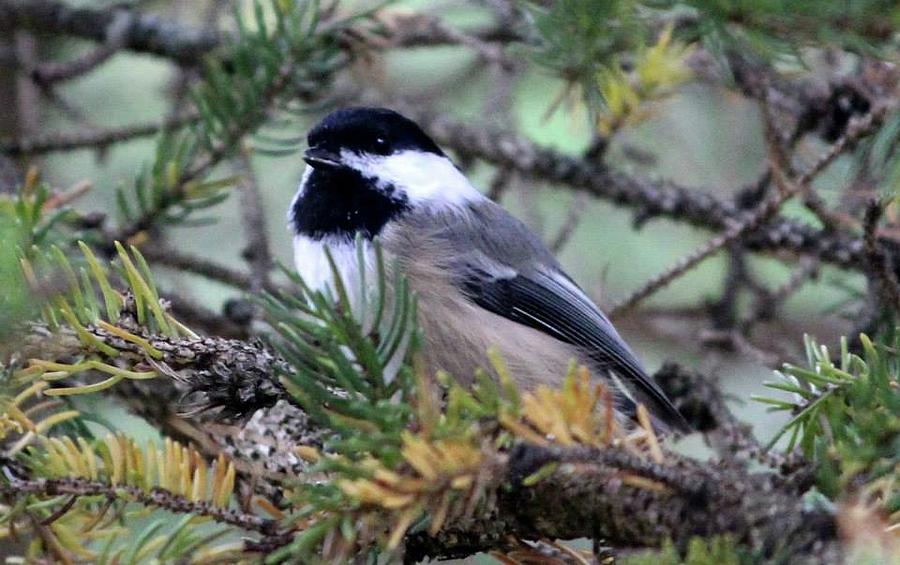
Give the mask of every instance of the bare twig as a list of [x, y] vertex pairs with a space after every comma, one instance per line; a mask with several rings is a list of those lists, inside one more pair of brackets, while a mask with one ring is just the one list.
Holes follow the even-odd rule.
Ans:
[[866, 256], [870, 267], [870, 275], [873, 279], [883, 305], [888, 306], [895, 312], [900, 312], [900, 282], [888, 256], [884, 252], [879, 243], [877, 234], [879, 221], [883, 213], [884, 209], [880, 202], [872, 200], [867, 207], [864, 221], [865, 231]]
[[780, 193], [764, 202], [752, 215], [743, 222], [728, 229], [721, 235], [713, 238], [701, 247], [681, 259], [668, 269], [654, 277], [611, 309], [610, 315], [614, 317], [634, 307], [640, 302], [678, 278], [727, 245], [735, 241], [760, 226], [780, 209], [781, 205], [792, 195], [794, 191]]
[[109, 59], [120, 50], [127, 33], [130, 29], [132, 24], [133, 12], [119, 9], [115, 11], [115, 16], [108, 26], [104, 43], [84, 56], [64, 63], [57, 63], [53, 62], [40, 64], [31, 72], [35, 81], [45, 86], [79, 77], [93, 70]]
[[162, 297], [169, 302], [171, 311], [176, 318], [194, 330], [209, 335], [235, 339], [248, 339], [248, 327], [244, 324], [238, 324], [224, 315], [207, 308], [191, 300], [184, 298], [182, 294], [171, 292], [163, 292]]
[[[238, 289], [246, 290], [253, 285], [253, 275], [234, 270], [228, 267], [201, 257], [183, 253], [171, 248], [160, 248], [153, 246], [142, 247], [142, 253], [148, 261], [152, 263], [202, 276], [228, 285]], [[271, 292], [276, 292], [279, 288], [267, 281], [262, 288]]]
[[113, 486], [100, 482], [77, 478], [24, 480], [13, 478], [6, 484], [0, 484], [0, 491], [3, 495], [15, 497], [25, 494], [35, 494], [50, 497], [61, 495], [70, 495], [74, 498], [102, 495], [108, 498], [129, 500], [177, 513], [192, 514], [210, 517], [220, 523], [232, 525], [248, 531], [255, 532], [268, 536], [278, 535], [282, 533], [276, 521], [262, 518], [256, 515], [244, 513], [236, 509], [220, 507], [205, 501], [193, 501], [183, 496], [158, 488], [147, 492], [140, 488], [129, 486]]
[[47, 85], [37, 82], [35, 82], [42, 97], [70, 120], [80, 126], [90, 130], [97, 129], [92, 121], [78, 105], [70, 101], [58, 90], [51, 85]]
[[750, 313], [740, 321], [741, 332], [748, 333], [755, 322], [770, 318], [776, 305], [783, 302], [791, 296], [810, 280], [815, 278], [819, 271], [820, 265], [818, 259], [807, 257], [800, 258], [800, 264], [791, 274], [788, 281], [773, 291], [760, 294]]
[[572, 201], [567, 214], [558, 232], [549, 245], [550, 249], [554, 254], [559, 253], [569, 240], [577, 228], [586, 210], [588, 202], [587, 199], [588, 195], [584, 192], [579, 191], [574, 194]]
[[40, 523], [43, 525], [48, 526], [62, 517], [74, 506], [78, 499], [77, 496], [71, 495], [65, 503], [60, 506], [49, 516]]
[[[803, 128], [797, 127], [792, 135], [786, 135], [779, 126], [779, 119], [774, 115], [774, 111], [768, 95], [762, 95], [760, 99], [763, 119], [770, 151], [776, 154], [783, 169], [791, 176], [795, 176], [792, 163], [788, 151], [799, 139], [798, 133]], [[835, 230], [849, 223], [846, 218], [829, 210], [824, 198], [815, 189], [810, 182], [801, 187], [803, 205], [814, 214], [826, 229]], [[772, 89], [766, 89], [766, 93], [771, 93]], [[767, 171], [771, 174], [771, 168]]]
[[[22, 29], [36, 32], [77, 38], [102, 43], [107, 39], [106, 31], [117, 14], [114, 10], [86, 7], [74, 7], [58, 0], [0, 0], [0, 29]], [[202, 62], [203, 57], [230, 41], [230, 34], [210, 27], [193, 27], [147, 15], [134, 12], [134, 18], [123, 37], [122, 48], [164, 57], [184, 66], [196, 66]], [[386, 47], [411, 47], [460, 44], [473, 48], [482, 58], [508, 61], [499, 44], [522, 39], [510, 26], [491, 26], [464, 31], [453, 28], [435, 18], [430, 18], [438, 23], [436, 29], [429, 24], [424, 26], [398, 27], [390, 28]]]
[[[32, 81], [20, 73], [16, 78], [16, 106], [19, 132], [23, 135], [33, 135], [38, 129], [40, 121], [39, 109], [36, 105], [38, 90]], [[25, 30], [17, 30], [12, 35], [15, 55], [17, 63], [23, 68], [31, 68], [35, 62], [37, 46], [34, 36]]]
[[[737, 204], [716, 198], [711, 194], [727, 190], [696, 191], [673, 183], [624, 173], [605, 166], [540, 147], [521, 137], [487, 128], [471, 126], [433, 115], [401, 103], [396, 105], [417, 119], [436, 139], [447, 146], [471, 153], [491, 163], [570, 189], [581, 189], [598, 198], [635, 209], [643, 221], [656, 217], [670, 218], [699, 228], [720, 231], [746, 219], [747, 211]], [[863, 242], [849, 235], [824, 232], [789, 219], [773, 218], [764, 227], [743, 238], [742, 243], [748, 250], [767, 251], [776, 250], [814, 255], [823, 261], [847, 268], [860, 268], [863, 264]]]
[[[0, 5], [0, 29], [24, 29], [36, 32], [77, 37], [101, 43], [106, 42], [109, 26], [118, 16], [117, 11], [97, 8], [77, 8], [55, 0], [1, 0]], [[122, 40], [123, 48], [165, 56], [178, 63], [190, 65], [199, 63], [202, 56], [217, 47], [222, 36], [215, 31], [186, 27], [151, 16], [136, 13]]]
[[[183, 114], [189, 106], [185, 102], [193, 80], [199, 76], [199, 70], [195, 67], [182, 66], [178, 71], [170, 90], [170, 106], [168, 117], [173, 118]], [[220, 14], [231, 3], [231, 0], [211, 0], [207, 5], [202, 20], [204, 26], [208, 33], [215, 33]]]
[[272, 267], [272, 261], [261, 195], [250, 157], [249, 148], [243, 147], [238, 160], [240, 173], [242, 178], [240, 185], [240, 196], [241, 216], [246, 238], [246, 245], [241, 256], [247, 261], [251, 269], [251, 283], [248, 290], [254, 294], [269, 286], [269, 273]]
[[158, 134], [159, 132], [177, 129], [193, 123], [198, 119], [195, 113], [160, 122], [144, 123], [102, 130], [94, 130], [59, 133], [43, 134], [39, 136], [0, 141], [0, 153], [16, 156], [23, 155], [35, 155], [79, 149], [103, 149], [113, 144]]
[[449, 25], [439, 18], [423, 14], [394, 15], [391, 19], [391, 45], [408, 47], [417, 43], [429, 45], [444, 44], [456, 44], [468, 47], [477, 53], [482, 60], [506, 68], [511, 68], [515, 65], [504, 53], [502, 44], [489, 42], [481, 37], [467, 33]]
[[391, 13], [383, 18], [387, 25], [387, 38], [382, 47], [427, 47], [445, 45], [460, 45], [471, 48], [483, 61], [507, 68], [512, 68], [516, 65], [511, 58], [507, 57], [503, 49], [503, 43], [520, 39], [509, 26], [494, 26], [469, 30], [462, 30], [449, 25], [440, 18], [426, 14]]
[[728, 263], [727, 272], [722, 285], [722, 294], [720, 298], [709, 306], [710, 317], [714, 328], [721, 329], [728, 329], [733, 328], [736, 321], [739, 306], [738, 300], [744, 287], [750, 286], [750, 275], [748, 271], [746, 254], [739, 244], [733, 243], [727, 247]]
[[860, 138], [872, 132], [881, 122], [886, 112], [886, 108], [881, 108], [852, 124], [844, 135], [824, 152], [812, 167], [793, 181], [787, 178], [785, 169], [784, 158], [777, 149], [770, 152], [770, 163], [773, 179], [779, 190], [776, 194], [765, 201], [745, 219], [740, 223], [731, 226], [722, 234], [712, 239], [665, 271], [652, 279], [614, 307], [611, 312], [613, 316], [633, 307], [641, 301], [679, 277], [722, 248], [758, 228], [780, 209], [783, 204], [793, 196], [802, 191], [815, 177], [838, 157], [847, 147]]
[[496, 202], [499, 202], [512, 183], [514, 176], [513, 169], [506, 167], [500, 167], [495, 173], [489, 185], [487, 197]]

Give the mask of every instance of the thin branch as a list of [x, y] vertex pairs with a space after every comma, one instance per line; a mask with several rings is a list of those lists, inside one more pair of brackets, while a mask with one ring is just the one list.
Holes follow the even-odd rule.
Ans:
[[266, 230], [265, 214], [263, 208], [262, 198], [248, 148], [244, 147], [240, 152], [238, 164], [242, 179], [240, 185], [240, 196], [241, 216], [246, 238], [246, 244], [242, 252], [242, 256], [249, 264], [251, 271], [250, 292], [256, 294], [265, 288], [270, 287], [269, 274], [273, 266], [268, 236]]
[[741, 332], [748, 333], [755, 322], [767, 319], [771, 317], [776, 305], [782, 303], [799, 290], [806, 283], [817, 276], [820, 268], [819, 261], [813, 258], [805, 257], [800, 259], [800, 264], [791, 274], [788, 281], [774, 290], [758, 294], [758, 298], [750, 313], [739, 322]]
[[513, 169], [506, 167], [500, 167], [495, 173], [489, 184], [487, 197], [496, 202], [499, 202], [510, 186], [514, 178]]
[[456, 44], [471, 48], [483, 61], [508, 69], [514, 68], [515, 64], [504, 52], [502, 44], [489, 42], [478, 35], [468, 33], [447, 24], [442, 19], [424, 14], [403, 14], [393, 16], [391, 29], [390, 46], [430, 46], [448, 44]]
[[133, 12], [125, 10], [116, 10], [114, 18], [106, 31], [106, 38], [103, 44], [99, 47], [79, 58], [62, 63], [53, 62], [40, 64], [32, 72], [33, 79], [43, 86], [47, 86], [79, 77], [90, 72], [108, 60], [120, 50], [127, 33], [132, 26]]
[[869, 265], [871, 274], [883, 305], [888, 306], [895, 312], [900, 312], [900, 282], [888, 256], [884, 252], [878, 240], [877, 234], [879, 221], [883, 213], [884, 209], [880, 202], [872, 200], [867, 207], [864, 222], [864, 239], [866, 246], [866, 255]]
[[[426, 558], [462, 558], [484, 550], [505, 547], [511, 535], [521, 539], [599, 539], [618, 547], [654, 547], [667, 538], [682, 546], [695, 536], [733, 535], [763, 557], [776, 553], [797, 560], [809, 559], [821, 563], [839, 563], [841, 556], [833, 517], [822, 511], [809, 511], [796, 493], [779, 482], [775, 475], [752, 473], [738, 466], [711, 466], [669, 454], [664, 464], [654, 464], [616, 448], [546, 448], [520, 444], [497, 463], [498, 486], [484, 497], [487, 501], [476, 515], [448, 524], [434, 537], [425, 532], [407, 536], [405, 562], [414, 563]], [[534, 484], [522, 485], [522, 479], [548, 467], [552, 472]]]
[[276, 521], [245, 513], [236, 509], [220, 507], [205, 501], [194, 501], [158, 487], [147, 492], [140, 488], [131, 486], [112, 486], [105, 483], [78, 478], [23, 480], [12, 477], [7, 484], [0, 484], [0, 493], [6, 496], [15, 497], [25, 494], [33, 494], [49, 497], [64, 495], [81, 497], [102, 495], [109, 499], [124, 499], [182, 514], [193, 514], [209, 517], [220, 523], [231, 525], [267, 536], [277, 536], [283, 534]]
[[748, 270], [746, 254], [739, 244], [733, 243], [727, 247], [728, 264], [727, 271], [722, 286], [722, 294], [720, 298], [711, 304], [708, 308], [713, 327], [719, 329], [728, 329], [733, 328], [737, 319], [737, 314], [739, 306], [738, 301], [744, 287], [749, 286], [750, 277]]
[[107, 129], [43, 134], [33, 137], [27, 137], [16, 139], [0, 140], [0, 153], [16, 156], [27, 155], [36, 155], [80, 149], [105, 149], [110, 145], [143, 137], [153, 136], [163, 131], [169, 131], [184, 127], [197, 121], [198, 117], [194, 114], [190, 114], [173, 118], [162, 122], [139, 123], [126, 126]]
[[[185, 102], [189, 93], [192, 82], [199, 77], [199, 69], [195, 67], [180, 67], [169, 91], [169, 109], [167, 116], [174, 117], [184, 114], [188, 107]], [[214, 33], [221, 13], [228, 5], [233, 3], [229, 0], [213, 0], [208, 3], [202, 19], [203, 25], [210, 33]]]
[[767, 200], [753, 212], [751, 216], [741, 223], [729, 228], [722, 234], [713, 238], [693, 252], [682, 258], [671, 267], [651, 279], [611, 309], [610, 316], [614, 317], [632, 308], [645, 299], [698, 265], [724, 247], [736, 241], [743, 236], [759, 227], [780, 209], [784, 202], [797, 191], [793, 190], [781, 192], [774, 197]]
[[[18, 121], [18, 131], [24, 135], [33, 135], [39, 128], [41, 119], [40, 110], [36, 103], [38, 99], [38, 90], [34, 83], [27, 77], [20, 74], [15, 78], [16, 92], [16, 114]], [[23, 68], [33, 68], [37, 51], [37, 46], [35, 38], [32, 34], [24, 30], [12, 30], [11, 34], [17, 63]]]
[[[142, 253], [146, 259], [152, 263], [178, 270], [202, 276], [215, 281], [240, 289], [245, 290], [251, 287], [253, 283], [253, 278], [252, 274], [241, 272], [199, 256], [186, 254], [169, 247], [148, 246], [142, 249]], [[266, 282], [262, 288], [270, 292], [276, 292], [279, 288], [271, 282]]]
[[49, 526], [66, 514], [74, 506], [78, 499], [78, 497], [72, 494], [65, 503], [60, 506], [49, 516], [45, 519], [41, 521], [41, 524], [45, 526]]
[[[116, 16], [116, 11], [98, 8], [74, 7], [58, 0], [0, 0], [0, 29], [22, 29], [44, 34], [74, 37], [103, 44], [107, 37], [106, 31]], [[231, 37], [227, 32], [207, 27], [193, 27], [132, 11], [134, 17], [122, 40], [122, 47], [132, 51], [165, 57], [183, 66], [196, 66], [202, 62], [203, 57], [230, 41]], [[431, 26], [394, 27], [388, 30], [388, 37], [384, 47], [413, 47], [461, 44], [473, 48], [484, 58], [502, 61], [507, 60], [498, 44], [522, 39], [510, 26], [491, 26], [459, 31], [438, 20], [437, 30]]]
[[588, 195], [584, 192], [579, 191], [574, 194], [572, 202], [559, 230], [549, 245], [550, 250], [555, 254], [559, 253], [569, 240], [576, 230], [587, 208], [588, 201], [587, 200]]
[[[605, 166], [540, 147], [522, 137], [488, 128], [472, 126], [424, 112], [419, 109], [401, 104], [395, 104], [418, 120], [438, 141], [449, 147], [475, 155], [488, 162], [569, 189], [580, 189], [597, 198], [635, 209], [642, 220], [658, 217], [668, 218], [708, 230], [720, 231], [746, 219], [747, 211], [731, 202], [717, 198], [712, 194], [728, 192], [724, 189], [699, 192], [668, 181], [653, 179], [625, 173]], [[843, 234], [828, 233], [789, 219], [775, 218], [742, 241], [747, 249], [761, 251], [785, 251], [814, 255], [823, 261], [845, 268], [859, 268], [863, 266], [863, 243], [861, 239]]]
[[[0, 0], [0, 29], [24, 29], [39, 33], [70, 36], [102, 43], [107, 40], [107, 31], [118, 16], [117, 10], [74, 7], [55, 0]], [[202, 57], [217, 47], [222, 39], [222, 34], [214, 30], [192, 28], [163, 20], [151, 15], [134, 13], [134, 17], [122, 40], [122, 47], [136, 51], [150, 53], [168, 58], [180, 64], [191, 65], [199, 63]]]
[[612, 317], [634, 307], [641, 301], [667, 285], [724, 247], [760, 227], [776, 213], [787, 200], [804, 190], [815, 177], [857, 140], [873, 132], [882, 121], [888, 109], [882, 107], [849, 126], [847, 132], [826, 151], [819, 158], [809, 169], [793, 181], [787, 178], [785, 158], [776, 148], [770, 154], [770, 165], [774, 182], [779, 189], [777, 193], [766, 200], [741, 222], [731, 226], [722, 234], [715, 237], [665, 271], [650, 280], [614, 307], [611, 311]]
[[170, 309], [174, 317], [195, 331], [224, 338], [239, 339], [249, 339], [248, 327], [244, 324], [239, 324], [222, 314], [207, 308], [174, 292], [163, 292], [162, 296], [169, 304]]

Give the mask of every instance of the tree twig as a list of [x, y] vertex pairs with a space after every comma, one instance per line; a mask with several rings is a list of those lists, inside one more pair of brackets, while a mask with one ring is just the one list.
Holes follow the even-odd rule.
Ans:
[[786, 300], [801, 288], [808, 281], [815, 278], [819, 271], [820, 263], [814, 258], [805, 257], [800, 259], [800, 264], [791, 274], [788, 281], [773, 291], [768, 291], [764, 294], [758, 292], [758, 298], [751, 311], [747, 316], [740, 320], [740, 328], [742, 332], [748, 333], [755, 322], [770, 318], [776, 305]]
[[870, 275], [874, 280], [881, 302], [891, 308], [895, 313], [900, 312], [900, 283], [890, 259], [884, 252], [878, 240], [878, 224], [884, 209], [880, 202], [872, 199], [866, 209], [864, 224], [864, 240]]
[[0, 491], [3, 495], [15, 497], [27, 494], [35, 494], [51, 497], [63, 494], [70, 495], [74, 498], [100, 495], [114, 499], [124, 499], [182, 514], [193, 514], [210, 517], [216, 521], [268, 536], [274, 536], [282, 533], [276, 521], [241, 512], [235, 509], [216, 506], [205, 501], [194, 501], [166, 490], [157, 488], [147, 492], [140, 488], [129, 486], [112, 486], [101, 482], [78, 478], [24, 480], [12, 478], [7, 485], [0, 483]]
[[774, 182], [779, 189], [777, 193], [766, 200], [741, 222], [731, 226], [722, 234], [715, 237], [665, 271], [650, 280], [614, 307], [611, 311], [612, 317], [634, 307], [641, 301], [679, 277], [722, 248], [760, 227], [778, 211], [785, 202], [795, 195], [805, 190], [812, 180], [858, 139], [872, 132], [881, 122], [886, 112], [886, 108], [881, 108], [872, 112], [850, 126], [845, 134], [824, 152], [809, 169], [792, 181], [787, 176], [785, 157], [779, 148], [774, 148], [770, 143], [770, 165]]
[[[741, 466], [716, 466], [667, 453], [661, 464], [619, 448], [549, 447], [521, 444], [510, 451], [493, 453], [491, 478], [477, 515], [448, 524], [434, 537], [422, 532], [408, 535], [406, 558], [467, 556], [477, 551], [501, 547], [509, 536], [530, 539], [604, 538], [616, 546], [656, 546], [667, 537], [684, 544], [693, 536], [730, 534], [764, 556], [778, 549], [796, 558], [821, 558], [830, 563], [837, 553], [833, 517], [821, 511], [808, 511], [795, 486], [775, 474], [752, 473]], [[256, 344], [211, 338], [197, 340], [143, 336], [163, 355], [156, 363], [191, 388], [203, 391], [204, 403], [217, 410], [207, 424], [214, 429], [224, 414], [245, 412], [260, 402], [267, 404], [282, 394], [275, 365], [282, 362]], [[733, 420], [719, 396], [703, 397], [697, 410], [690, 411], [688, 398], [704, 388], [702, 380], [690, 379], [686, 382], [659, 380], [684, 406], [686, 413], [710, 432], [722, 427], [730, 446], [740, 450], [749, 445], [745, 427]], [[269, 435], [280, 429], [307, 436], [301, 445], [317, 445], [329, 432], [317, 431], [297, 412], [283, 412], [261, 426]], [[122, 363], [130, 356], [146, 359], [141, 346], [94, 328], [95, 335], [120, 350]], [[218, 510], [195, 506], [182, 507], [179, 500], [153, 498], [155, 490], [142, 503], [201, 514]], [[269, 535], [274, 526], [216, 514], [214, 518]], [[85, 489], [96, 489], [96, 494], [106, 493], [109, 487], [62, 482], [66, 487], [52, 491], [57, 494], [85, 494]], [[159, 404], [170, 405], [168, 397], [161, 397], [159, 383], [146, 392]], [[45, 482], [21, 481], [29, 489], [44, 492]], [[523, 480], [543, 469], [552, 471], [538, 482]], [[228, 445], [235, 446], [236, 434], [232, 431]], [[287, 468], [280, 477], [297, 477]], [[241, 450], [244, 460], [254, 460]], [[678, 396], [679, 387], [688, 393]]]
[[[75, 7], [58, 0], [0, 0], [0, 29], [24, 29], [39, 33], [74, 37], [99, 43], [106, 42], [106, 31], [116, 16], [114, 10], [86, 7]], [[164, 57], [184, 66], [196, 66], [202, 62], [202, 58], [231, 40], [227, 32], [207, 27], [193, 27], [147, 15], [134, 12], [134, 18], [122, 39], [122, 48]], [[436, 30], [431, 26], [419, 26], [397, 27], [390, 30], [395, 39], [389, 38], [385, 46], [400, 47], [414, 47], [456, 44], [462, 44], [476, 49], [484, 58], [504, 60], [497, 44], [522, 39], [511, 27], [491, 26], [462, 31], [448, 26], [438, 20], [440, 24]]]
[[[107, 40], [107, 31], [118, 15], [116, 10], [75, 7], [56, 0], [1, 0], [0, 5], [0, 29], [23, 29], [35, 32], [71, 36], [102, 43]], [[122, 46], [128, 49], [160, 55], [181, 64], [190, 65], [199, 63], [201, 57], [217, 47], [223, 36], [215, 30], [197, 29], [162, 20], [153, 16], [136, 13], [122, 40]]]
[[196, 114], [190, 114], [159, 122], [153, 122], [134, 124], [126, 126], [99, 130], [92, 130], [58, 133], [46, 133], [32, 137], [25, 137], [18, 139], [9, 139], [0, 141], [0, 153], [16, 156], [25, 155], [38, 155], [47, 153], [68, 151], [76, 149], [103, 149], [113, 144], [158, 134], [159, 132], [177, 129], [193, 123], [198, 119]]
[[586, 210], [588, 202], [586, 193], [582, 192], [576, 192], [573, 196], [571, 205], [557, 233], [549, 245], [550, 250], [555, 254], [560, 252], [569, 240], [576, 230]]
[[[711, 467], [671, 455], [663, 466], [650, 463], [617, 449], [553, 448], [519, 445], [497, 469], [503, 486], [485, 498], [497, 502], [479, 509], [478, 515], [447, 525], [434, 537], [425, 532], [409, 535], [406, 544], [405, 562], [414, 563], [426, 558], [461, 558], [480, 551], [505, 546], [510, 535], [525, 539], [569, 539], [581, 537], [596, 539], [621, 547], [654, 545], [669, 537], [679, 544], [695, 536], [734, 534], [764, 556], [773, 552], [782, 540], [788, 544], [779, 548], [797, 562], [839, 563], [840, 553], [833, 517], [823, 512], [806, 510], [800, 498], [774, 480], [772, 475], [750, 473], [739, 467]], [[521, 480], [543, 468], [555, 469], [535, 484], [524, 486]]]
[[[147, 246], [141, 250], [145, 258], [152, 263], [205, 277], [211, 280], [217, 281], [235, 288], [245, 290], [251, 287], [253, 283], [253, 278], [252, 274], [245, 273], [201, 257], [180, 252], [169, 247], [162, 248], [155, 246]], [[270, 282], [265, 282], [261, 288], [271, 292], [277, 292], [279, 287]]]
[[[583, 190], [597, 198], [635, 209], [642, 220], [658, 217], [668, 218], [708, 230], [719, 231], [746, 219], [747, 213], [742, 207], [711, 195], [727, 189], [700, 192], [680, 186], [670, 181], [662, 181], [625, 173], [608, 167], [539, 147], [522, 137], [486, 128], [474, 127], [400, 104], [395, 104], [414, 117], [442, 144], [471, 153], [486, 161], [553, 184]], [[765, 226], [744, 238], [741, 243], [748, 249], [759, 251], [782, 251], [813, 255], [826, 262], [845, 268], [861, 268], [863, 264], [863, 240], [841, 233], [828, 233], [789, 219], [773, 218]]]
[[240, 189], [240, 196], [241, 216], [246, 238], [246, 243], [242, 255], [249, 265], [251, 270], [249, 292], [257, 294], [265, 288], [270, 287], [269, 276], [272, 266], [272, 261], [261, 195], [248, 148], [244, 147], [241, 151], [238, 162], [241, 176]]
[[93, 70], [109, 59], [121, 49], [123, 41], [132, 24], [133, 12], [119, 9], [115, 11], [115, 16], [106, 32], [106, 38], [103, 44], [82, 57], [63, 63], [48, 62], [38, 65], [32, 72], [32, 76], [36, 82], [46, 87], [56, 83], [79, 77]]

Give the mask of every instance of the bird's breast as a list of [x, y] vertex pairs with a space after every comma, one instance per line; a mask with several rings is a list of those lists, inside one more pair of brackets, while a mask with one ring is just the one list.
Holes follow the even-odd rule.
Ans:
[[[306, 285], [311, 289], [336, 296], [335, 273], [339, 275], [353, 308], [357, 308], [361, 303], [363, 279], [362, 270], [370, 271], [374, 269], [374, 255], [371, 242], [362, 241], [362, 258], [358, 252], [357, 243], [353, 240], [345, 237], [333, 238], [313, 238], [302, 235], [295, 235], [293, 244], [296, 269]], [[365, 283], [373, 283], [374, 280], [367, 279]]]

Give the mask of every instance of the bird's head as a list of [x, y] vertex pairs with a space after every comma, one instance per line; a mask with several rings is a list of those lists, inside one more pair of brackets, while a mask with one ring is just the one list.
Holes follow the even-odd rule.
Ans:
[[382, 108], [353, 107], [338, 110], [328, 115], [308, 133], [308, 148], [304, 156], [308, 166], [292, 209], [292, 218], [299, 232], [305, 227], [302, 222], [315, 224], [320, 229], [321, 220], [302, 213], [302, 206], [326, 200], [340, 211], [339, 222], [342, 228], [353, 228], [353, 222], [365, 224], [360, 231], [371, 232], [372, 225], [379, 227], [397, 214], [420, 207], [438, 210], [463, 204], [482, 197], [462, 173], [437, 145], [416, 123], [394, 111]]
[[392, 163], [405, 156], [415, 155], [424, 163], [446, 158], [443, 152], [425, 132], [414, 122], [394, 111], [382, 108], [353, 107], [337, 110], [327, 116], [309, 132], [307, 139], [309, 148], [305, 155], [306, 162], [315, 169], [325, 171], [346, 168], [357, 170], [361, 173], [371, 172], [379, 173], [378, 167]]

